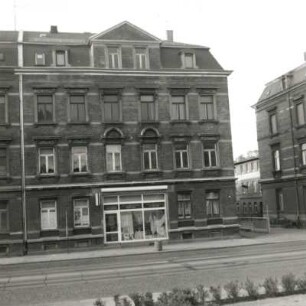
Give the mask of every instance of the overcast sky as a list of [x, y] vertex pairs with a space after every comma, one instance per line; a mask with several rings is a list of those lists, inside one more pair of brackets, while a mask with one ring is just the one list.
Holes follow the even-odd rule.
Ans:
[[63, 32], [87, 32], [98, 33], [123, 21], [127, 20], [161, 39], [166, 39], [166, 30], [174, 29], [174, 41], [198, 44], [210, 47], [212, 52], [224, 69], [234, 71], [229, 78], [229, 95], [230, 99], [234, 158], [251, 150], [257, 149], [255, 112], [250, 106], [256, 103], [266, 83], [303, 63], [306, 49], [306, 22], [305, 18], [306, 10], [306, 0], [170, 0], [89, 0], [85, 1], [77, 0], [15, 0], [16, 6], [16, 22], [14, 22], [14, 0], [1, 0], [1, 9], [0, 30], [14, 30], [15, 26], [19, 30], [48, 31], [51, 25], [57, 25], [59, 30]]

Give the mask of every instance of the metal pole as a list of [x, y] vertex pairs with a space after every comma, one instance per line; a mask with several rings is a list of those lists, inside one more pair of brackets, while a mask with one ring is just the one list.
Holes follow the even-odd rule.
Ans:
[[22, 215], [23, 237], [23, 255], [27, 255], [28, 251], [27, 238], [27, 220], [26, 199], [26, 192], [25, 171], [25, 159], [24, 138], [24, 129], [23, 98], [23, 76], [21, 73], [19, 76], [19, 91], [20, 113], [20, 130], [21, 152], [21, 189], [22, 197], [21, 195], [22, 201]]

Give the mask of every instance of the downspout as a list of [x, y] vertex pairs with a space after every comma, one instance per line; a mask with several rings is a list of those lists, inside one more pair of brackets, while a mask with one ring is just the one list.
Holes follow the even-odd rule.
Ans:
[[[287, 97], [289, 109], [290, 119], [290, 127], [292, 146], [293, 156], [294, 176], [295, 191], [296, 195], [297, 203], [297, 218], [296, 223], [297, 221], [297, 227], [300, 227], [300, 221], [301, 223], [300, 216], [300, 202], [298, 189], [297, 178], [297, 167], [295, 153], [296, 153], [295, 146], [294, 134], [293, 127], [293, 119], [292, 112], [294, 108], [294, 107], [291, 102], [292, 101], [291, 94], [290, 95], [291, 90], [289, 89], [287, 92]], [[287, 75], [286, 78], [286, 82], [288, 88], [289, 82], [288, 78], [291, 77]]]
[[[21, 188], [22, 210], [22, 216], [23, 238], [23, 255], [27, 255], [28, 251], [27, 236], [27, 220], [26, 197], [26, 191], [25, 168], [25, 159], [24, 136], [24, 118], [23, 95], [23, 75], [18, 73], [19, 83], [19, 94], [20, 116], [20, 130], [21, 162]], [[23, 67], [23, 47], [22, 43], [23, 39], [23, 33], [24, 32], [20, 31], [18, 37], [18, 68]]]

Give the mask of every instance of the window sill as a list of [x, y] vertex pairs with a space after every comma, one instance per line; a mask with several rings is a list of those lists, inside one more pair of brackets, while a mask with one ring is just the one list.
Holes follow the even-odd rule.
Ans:
[[69, 122], [66, 124], [71, 125], [90, 125], [90, 122], [86, 121], [82, 122]]
[[276, 134], [270, 134], [271, 139], [272, 138], [275, 138], [279, 136], [279, 133], [274, 133]]
[[119, 125], [120, 126], [124, 124], [122, 121], [105, 121], [107, 122], [102, 122], [102, 125]]
[[54, 122], [35, 122], [34, 125], [34, 127], [45, 126], [55, 126], [58, 124]]
[[142, 176], [145, 178], [156, 178], [161, 176], [162, 175], [162, 171], [160, 170], [143, 170], [142, 172]]
[[223, 224], [223, 218], [222, 218], [219, 216], [207, 216], [207, 225], [219, 225]]
[[189, 120], [172, 120], [171, 119], [170, 124], [183, 124], [190, 125], [191, 123], [191, 121]]
[[159, 121], [155, 120], [141, 120], [139, 123], [139, 124], [144, 125], [159, 125], [160, 123]]
[[70, 173], [70, 176], [73, 177], [87, 177], [93, 175], [89, 172], [78, 172], [76, 173]]
[[218, 124], [220, 122], [218, 120], [214, 119], [201, 119], [200, 121], [199, 119], [199, 124], [203, 124], [208, 123]]
[[219, 167], [212, 168], [214, 167], [210, 168], [203, 168], [202, 170], [203, 176], [216, 176], [220, 175], [221, 171], [221, 168]]
[[56, 178], [56, 179], [60, 177], [58, 174], [37, 174], [36, 178], [37, 177], [39, 179]]
[[187, 177], [191, 177], [192, 173], [193, 173], [191, 169], [175, 169], [174, 172], [175, 173], [175, 177], [183, 177], [181, 178]]
[[301, 124], [303, 125], [296, 125], [295, 128], [298, 129], [305, 128], [306, 126], [306, 124]]
[[122, 171], [120, 172], [109, 172], [105, 173], [105, 178], [109, 180], [124, 180], [126, 177], [126, 172], [122, 172]]

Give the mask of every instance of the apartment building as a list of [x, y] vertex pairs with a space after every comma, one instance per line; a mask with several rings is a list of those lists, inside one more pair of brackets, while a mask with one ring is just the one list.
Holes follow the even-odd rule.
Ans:
[[0, 232], [0, 249], [2, 254], [24, 254], [75, 248], [102, 247], [109, 244], [140, 243], [151, 243], [157, 240], [191, 239], [234, 234], [238, 229], [235, 202], [235, 185], [227, 81], [230, 71], [224, 70], [206, 47], [174, 42], [173, 33], [169, 30], [167, 40], [162, 40], [128, 22], [123, 22], [101, 33], [61, 33], [54, 25], [49, 32], [0, 32]]
[[305, 79], [306, 65], [304, 64], [298, 67], [267, 84], [259, 100], [255, 106], [256, 112], [258, 141], [260, 161], [261, 183], [264, 203], [268, 204], [271, 224], [297, 225], [298, 226], [305, 224], [306, 188], [306, 136], [305, 103], [306, 84]]

